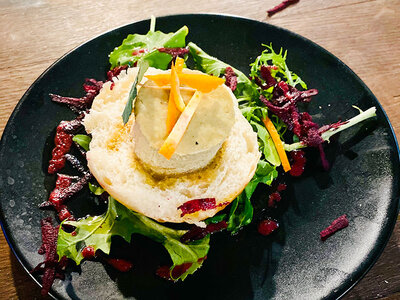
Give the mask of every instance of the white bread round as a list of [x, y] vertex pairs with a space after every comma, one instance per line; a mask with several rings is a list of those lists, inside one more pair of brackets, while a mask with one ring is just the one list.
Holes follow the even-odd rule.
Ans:
[[[256, 134], [235, 105], [235, 121], [231, 133], [214, 159], [207, 167], [191, 173], [174, 176], [161, 176], [152, 174], [145, 169], [134, 154], [134, 141], [130, 133], [134, 122], [133, 113], [127, 125], [123, 125], [121, 116], [132, 84], [137, 74], [137, 68], [129, 68], [127, 74], [121, 73], [115, 81], [114, 87], [110, 91], [110, 82], [106, 83], [94, 101], [90, 113], [84, 118], [84, 124], [88, 133], [92, 134], [90, 149], [87, 153], [88, 167], [99, 183], [109, 194], [128, 208], [161, 222], [190, 223], [195, 223], [213, 216], [236, 198], [242, 191], [254, 175], [260, 156]], [[188, 201], [200, 198], [215, 198], [217, 204], [224, 204], [216, 208], [185, 215], [181, 218], [181, 210], [177, 208]], [[150, 68], [147, 73], [154, 74], [157, 70]]]

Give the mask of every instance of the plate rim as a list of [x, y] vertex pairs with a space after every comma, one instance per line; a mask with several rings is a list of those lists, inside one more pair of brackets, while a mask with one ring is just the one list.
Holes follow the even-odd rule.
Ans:
[[[351, 74], [362, 87], [374, 97], [376, 104], [382, 112], [384, 119], [386, 119], [396, 150], [397, 158], [400, 162], [400, 150], [398, 141], [392, 124], [384, 108], [378, 99], [364, 82], [353, 70], [334, 54], [310, 39], [286, 28], [265, 22], [233, 14], [223, 13], [193, 13], [169, 14], [157, 16], [155, 20], [173, 18], [206, 16], [204, 17], [239, 19], [251, 23], [256, 23], [282, 31], [312, 45], [325, 54], [335, 59], [345, 70]], [[135, 21], [126, 23], [103, 32], [77, 45], [65, 53], [48, 66], [33, 82], [18, 101], [8, 119], [1, 136], [0, 143], [0, 155], [7, 139], [4, 134], [8, 131], [11, 124], [23, 103], [29, 95], [34, 86], [56, 65], [73, 52], [96, 39], [108, 34], [139, 23], [146, 22], [150, 23], [149, 17]], [[340, 299], [359, 283], [371, 269], [381, 256], [389, 241], [392, 235], [398, 218], [393, 218], [386, 224], [385, 232], [382, 236], [383, 241], [369, 263], [358, 277], [349, 285], [345, 283], [336, 293], [338, 299]], [[0, 225], [7, 243], [17, 260], [26, 272], [41, 289], [42, 285], [39, 281], [28, 269], [17, 250], [8, 236], [9, 230], [4, 218], [1, 202], [0, 204]], [[396, 202], [394, 203], [396, 215], [399, 215], [400, 209], [400, 196], [397, 196]], [[52, 287], [48, 294], [53, 299], [58, 299], [59, 294]], [[0, 156], [0, 164], [2, 164], [2, 160]], [[374, 251], [372, 249], [368, 254]], [[396, 168], [400, 169], [400, 165]]]

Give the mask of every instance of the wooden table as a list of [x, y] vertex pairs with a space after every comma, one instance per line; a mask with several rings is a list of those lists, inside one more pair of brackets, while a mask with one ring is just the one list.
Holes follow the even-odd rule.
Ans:
[[[112, 1], [30, 0], [0, 0], [0, 132], [2, 132], [13, 109], [23, 94], [31, 84], [49, 65], [66, 52], [85, 41], [113, 28], [145, 18], [151, 15], [160, 16], [169, 14], [207, 12], [234, 14], [277, 25], [298, 33], [312, 40], [336, 55], [356, 72], [377, 97], [388, 114], [397, 135], [400, 136], [400, 0], [303, 0], [269, 19], [264, 12], [281, 1], [279, 0], [266, 0], [262, 1], [250, 0], [243, 1], [213, 0], [195, 4], [185, 0], [152, 0], [140, 1], [116, 0]], [[351, 291], [346, 295], [345, 299], [371, 299], [375, 298], [400, 299], [400, 226], [397, 225], [392, 236], [381, 257], [365, 278]], [[0, 237], [0, 299], [41, 299], [39, 289], [24, 271], [10, 250], [1, 232]]]

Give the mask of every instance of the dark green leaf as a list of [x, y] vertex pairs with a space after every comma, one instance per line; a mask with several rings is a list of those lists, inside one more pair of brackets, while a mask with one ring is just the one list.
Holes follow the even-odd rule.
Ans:
[[81, 146], [84, 150], [89, 151], [89, 145], [91, 141], [91, 137], [86, 135], [78, 134], [72, 138], [72, 139]]
[[222, 221], [226, 218], [227, 215], [225, 214], [218, 214], [220, 215], [216, 215], [205, 220], [205, 222], [207, 225], [213, 223], [218, 223]]
[[[185, 263], [192, 263], [192, 266], [175, 281], [179, 279], [184, 280], [190, 274], [196, 271], [203, 263], [199, 259], [207, 255], [209, 248], [209, 236], [195, 242], [185, 244], [180, 242], [180, 237], [188, 231], [182, 230], [174, 230], [160, 224], [140, 214], [130, 210], [109, 196], [109, 203], [107, 212], [101, 216], [89, 217], [76, 221], [64, 221], [60, 227], [57, 244], [57, 252], [60, 258], [64, 256], [73, 260], [79, 265], [83, 258], [82, 251], [85, 246], [92, 246], [95, 250], [100, 250], [109, 255], [111, 243], [111, 237], [118, 235], [130, 243], [132, 234], [136, 233], [141, 234], [153, 240], [162, 244], [168, 252], [173, 263], [171, 270], [176, 266]], [[76, 236], [63, 230], [64, 223], [75, 227]]]
[[100, 195], [105, 191], [102, 187], [94, 185], [89, 182], [89, 188], [92, 193], [96, 195]]
[[122, 116], [124, 125], [125, 124], [127, 123], [132, 112], [133, 107], [133, 103], [137, 95], [137, 84], [142, 81], [143, 77], [145, 73], [149, 67], [149, 62], [146, 60], [141, 60], [139, 68], [138, 73], [132, 86], [129, 95], [128, 100], [125, 107]]

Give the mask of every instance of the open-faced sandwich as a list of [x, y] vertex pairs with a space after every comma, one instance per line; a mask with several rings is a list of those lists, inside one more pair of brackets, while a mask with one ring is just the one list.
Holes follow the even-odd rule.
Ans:
[[[154, 30], [156, 21], [152, 20], [150, 31], [145, 35], [131, 34], [110, 55], [111, 68], [104, 82], [88, 79], [84, 86], [86, 93], [81, 99], [51, 95], [53, 101], [66, 104], [79, 114], [75, 120], [61, 122], [57, 129], [54, 148], [48, 170], [50, 174], [57, 174], [56, 187], [42, 207], [53, 207], [57, 212], [62, 225], [54, 229], [49, 218], [42, 221], [43, 246], [40, 251], [46, 253], [46, 263], [34, 270], [44, 272], [43, 282], [44, 292], [48, 291], [55, 277], [59, 277], [67, 262], [72, 260], [78, 265], [85, 259], [107, 262], [123, 272], [132, 268], [131, 262], [109, 256], [113, 236], [119, 236], [130, 243], [132, 234], [141, 234], [163, 245], [171, 257], [171, 264], [154, 271], [160, 276], [175, 281], [195, 272], [205, 262], [209, 249], [211, 233], [225, 230], [234, 234], [253, 221], [252, 196], [257, 187], [270, 186], [263, 207], [273, 209], [281, 199], [280, 193], [286, 186], [276, 180], [279, 174], [288, 173], [293, 176], [300, 176], [304, 169], [306, 161], [302, 148], [315, 147], [321, 152], [321, 166], [330, 168], [324, 154], [323, 145], [332, 135], [375, 115], [375, 108], [371, 108], [346, 121], [318, 127], [308, 112], [301, 112], [297, 104], [311, 101], [311, 97], [318, 94], [317, 90], [308, 88], [299, 76], [289, 70], [286, 64], [286, 52], [276, 52], [269, 45], [252, 64], [249, 77], [233, 67], [209, 55], [192, 42], [186, 44], [187, 26], [183, 27], [176, 32], [167, 34]], [[93, 193], [109, 204], [105, 214], [75, 220], [65, 203], [87, 184]], [[274, 220], [266, 218], [258, 226], [259, 232], [266, 236], [279, 227]], [[83, 175], [71, 176], [60, 173], [67, 161]], [[346, 220], [344, 216], [340, 222], [326, 232], [323, 238], [346, 226]], [[68, 152], [74, 143], [88, 165]], [[188, 223], [186, 229], [174, 229], [170, 223]]]

